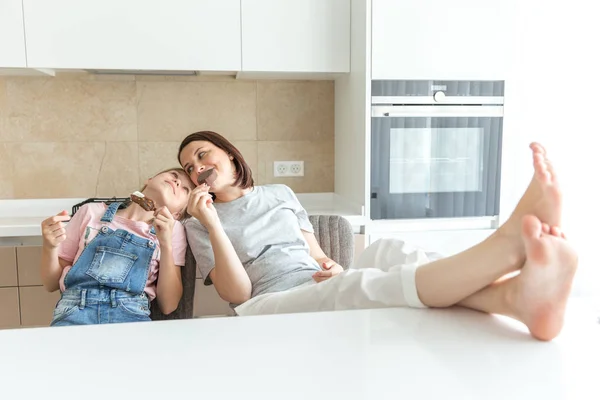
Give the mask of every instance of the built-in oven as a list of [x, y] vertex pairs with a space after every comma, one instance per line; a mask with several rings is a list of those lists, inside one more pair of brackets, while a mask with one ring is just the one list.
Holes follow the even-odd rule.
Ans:
[[371, 193], [370, 216], [375, 220], [404, 219], [494, 217], [499, 215], [503, 120], [504, 81], [374, 80], [372, 85], [371, 152]]

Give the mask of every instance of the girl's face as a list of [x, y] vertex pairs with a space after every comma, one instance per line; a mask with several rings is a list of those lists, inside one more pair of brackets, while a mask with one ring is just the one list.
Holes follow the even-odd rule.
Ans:
[[195, 186], [194, 186], [189, 177], [179, 170], [171, 170], [159, 174], [148, 180], [146, 188], [144, 192], [148, 197], [154, 200], [157, 204], [166, 206], [176, 219], [181, 217], [188, 203], [189, 197], [191, 192]]
[[197, 179], [200, 173], [211, 168], [215, 169], [217, 176], [214, 182], [210, 188], [210, 191], [216, 193], [225, 188], [232, 186], [235, 181], [235, 168], [232, 162], [233, 158], [220, 148], [207, 141], [193, 141], [183, 148], [180, 154], [180, 162], [184, 170], [190, 177], [194, 185], [197, 185]]

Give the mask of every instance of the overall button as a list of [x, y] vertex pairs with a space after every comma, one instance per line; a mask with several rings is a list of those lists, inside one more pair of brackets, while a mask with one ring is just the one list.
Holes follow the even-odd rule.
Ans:
[[148, 245], [150, 248], [154, 248], [155, 244], [153, 241], [150, 241], [149, 240]]
[[107, 226], [103, 226], [101, 229], [102, 234], [103, 233], [107, 233], [108, 232], [108, 228]]

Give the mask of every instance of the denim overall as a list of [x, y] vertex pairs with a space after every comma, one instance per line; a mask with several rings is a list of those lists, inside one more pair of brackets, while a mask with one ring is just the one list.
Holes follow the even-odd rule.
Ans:
[[[112, 230], [107, 225], [112, 222], [120, 203], [111, 203], [100, 221], [104, 223], [97, 235], [87, 246], [65, 277], [65, 290], [55, 308], [51, 326], [59, 326], [150, 321], [149, 299], [144, 291], [151, 261], [156, 245], [155, 241], [142, 238], [122, 229]], [[151, 235], [155, 235], [154, 226], [150, 231]]]

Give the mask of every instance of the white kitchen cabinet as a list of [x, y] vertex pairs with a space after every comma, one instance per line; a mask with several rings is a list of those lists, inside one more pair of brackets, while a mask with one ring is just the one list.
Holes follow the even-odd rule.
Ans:
[[256, 72], [345, 73], [350, 71], [350, 0], [306, 0], [298, 1], [266, 0], [241, 0], [242, 8], [242, 72]]
[[482, 229], [480, 230], [461, 230], [417, 231], [382, 233], [373, 232], [368, 235], [368, 241], [369, 245], [383, 238], [393, 238], [402, 240], [409, 244], [420, 248], [428, 252], [435, 252], [445, 257], [450, 256], [465, 250], [482, 241], [494, 232], [494, 229]]
[[83, 1], [79, 0], [24, 0], [25, 27], [26, 31], [28, 66], [34, 68], [167, 70], [239, 71], [241, 65], [240, 0], [174, 0], [168, 1], [126, 0]]
[[514, 0], [372, 0], [372, 79], [485, 79], [505, 79], [510, 63], [510, 37], [513, 31]]
[[26, 67], [25, 43], [24, 36], [23, 19], [22, 0], [0, 0], [0, 68], [22, 68]]

